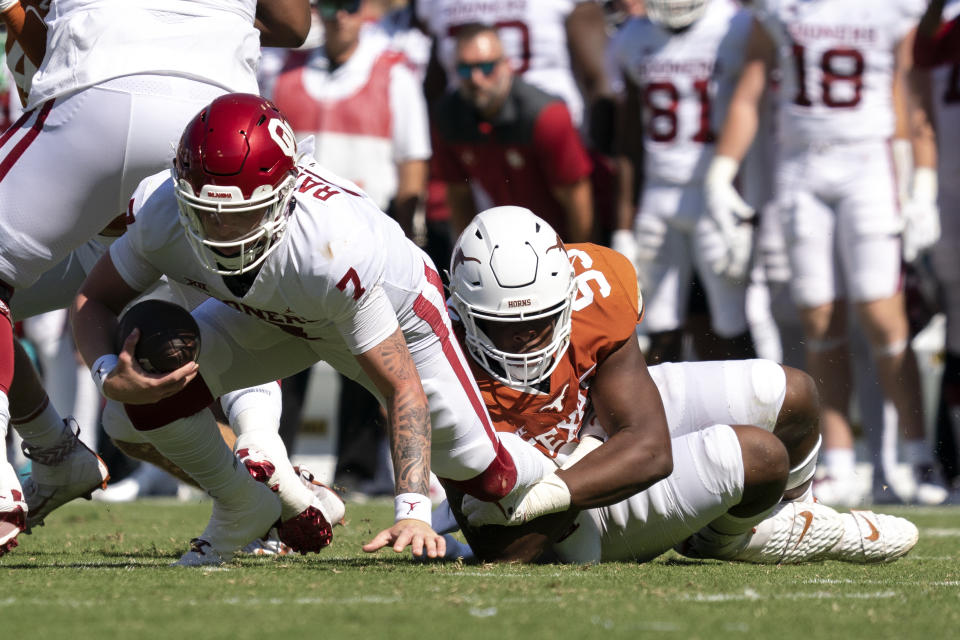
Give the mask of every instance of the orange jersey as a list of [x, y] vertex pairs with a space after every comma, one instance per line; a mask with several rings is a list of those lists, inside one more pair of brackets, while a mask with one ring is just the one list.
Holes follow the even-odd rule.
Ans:
[[548, 386], [540, 385], [545, 391], [534, 389], [516, 390], [495, 380], [470, 357], [472, 370], [495, 428], [499, 431], [512, 431], [529, 441], [550, 457], [556, 457], [563, 444], [577, 441], [588, 402], [588, 390], [598, 365], [626, 340], [635, 339], [635, 329], [640, 320], [642, 307], [634, 268], [626, 258], [611, 249], [592, 244], [574, 244], [566, 246], [579, 286], [573, 308], [570, 344], [566, 353], [550, 377]]
[[20, 0], [20, 7], [14, 6], [2, 15], [8, 28], [8, 33], [5, 45], [7, 64], [18, 90], [22, 103], [27, 105], [27, 98], [33, 77], [43, 59], [46, 49], [47, 26], [44, 19], [50, 8], [50, 0]]

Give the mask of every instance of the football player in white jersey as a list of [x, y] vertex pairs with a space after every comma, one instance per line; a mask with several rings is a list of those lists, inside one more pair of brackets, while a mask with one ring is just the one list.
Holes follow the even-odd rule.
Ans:
[[914, 466], [920, 501], [937, 502], [947, 498], [933, 471], [930, 449], [924, 439], [919, 377], [909, 338], [900, 274], [903, 246], [923, 248], [925, 221], [937, 213], [931, 205], [937, 189], [929, 171], [915, 173], [910, 200], [901, 214], [889, 144], [895, 128], [895, 104], [905, 93], [904, 73], [909, 67], [911, 41], [907, 37], [919, 14], [916, 0], [877, 3], [869, 0], [767, 0], [756, 7], [756, 18], [748, 46], [748, 57], [706, 177], [707, 207], [723, 228], [742, 228], [741, 220], [752, 213], [737, 194], [732, 181], [757, 129], [757, 107], [771, 69], [778, 68], [783, 79], [778, 96], [780, 146], [775, 189], [776, 210], [782, 218], [793, 277], [790, 289], [803, 317], [808, 371], [822, 384], [825, 466], [853, 471], [853, 443], [848, 421], [850, 378], [845, 311], [847, 299], [853, 304], [870, 343], [884, 394], [896, 406], [908, 460]]
[[[647, 3], [647, 18], [634, 18], [621, 28], [612, 45], [612, 58], [625, 80], [627, 92], [635, 92], [644, 112], [621, 114], [620, 123], [642, 118], [644, 172], [639, 207], [632, 200], [633, 175], [621, 180], [620, 215], [622, 229], [633, 228], [636, 244], [634, 254], [644, 293], [651, 360], [681, 360], [681, 339], [692, 280], [696, 272], [706, 292], [713, 329], [722, 342], [717, 347], [730, 358], [752, 357], [754, 352], [745, 314], [746, 273], [749, 245], [740, 244], [741, 256], [731, 256], [714, 219], [707, 216], [702, 181], [712, 155], [716, 128], [720, 126], [744, 58], [744, 42], [751, 26], [751, 14], [730, 0], [695, 1], [655, 0]], [[615, 249], [630, 252], [630, 237], [624, 250], [620, 231]], [[630, 163], [623, 159], [618, 166], [632, 174]]]
[[[82, 446], [53, 407], [32, 403], [46, 397], [31, 377], [24, 381], [25, 389], [12, 388], [14, 369], [29, 365], [23, 349], [14, 347], [8, 306], [14, 291], [32, 285], [40, 275], [99, 232], [126, 209], [128, 197], [141, 179], [167, 166], [184, 123], [214, 97], [230, 90], [256, 90], [255, 70], [261, 42], [292, 46], [302, 41], [309, 25], [309, 8], [306, 0], [173, 0], [131, 3], [123, 0], [64, 0], [59, 2], [0, 0], [0, 11], [12, 38], [10, 65], [27, 110], [0, 138], [0, 253], [0, 401], [0, 555], [16, 544], [16, 537], [29, 523], [27, 511], [31, 501], [39, 516], [67, 500], [86, 494], [106, 480], [107, 471], [97, 456]], [[34, 461], [31, 481], [24, 492], [6, 456], [4, 441], [12, 415]]]
[[606, 40], [604, 16], [600, 4], [593, 0], [418, 0], [416, 7], [418, 17], [437, 41], [437, 57], [446, 74], [450, 87], [454, 86], [457, 78], [455, 42], [458, 28], [471, 23], [489, 24], [497, 28], [507, 57], [516, 73], [535, 86], [564, 100], [577, 127], [585, 120], [582, 87], [589, 101], [607, 92], [602, 56]]
[[[229, 94], [213, 101], [186, 126], [176, 155], [173, 180], [166, 180], [146, 199], [136, 221], [91, 271], [72, 309], [77, 346], [113, 406], [160, 452], [190, 475], [215, 498], [212, 522], [181, 561], [185, 564], [218, 563], [276, 519], [274, 496], [259, 491], [245, 472], [238, 472], [207, 408], [210, 396], [288, 376], [323, 359], [379, 397], [387, 409], [397, 487], [395, 525], [379, 533], [363, 548], [371, 552], [390, 544], [397, 552], [410, 545], [416, 555], [443, 553], [443, 539], [432, 531], [428, 486], [430, 469], [480, 500], [496, 500], [526, 488], [538, 478], [539, 467], [521, 440], [496, 435], [452, 331], [445, 307], [440, 277], [430, 260], [357, 186], [323, 169], [308, 154], [299, 154], [290, 125], [271, 102], [250, 94]], [[194, 311], [203, 344], [199, 360], [162, 377], [145, 374], [130, 358], [137, 337], [131, 336], [119, 355], [111, 341], [120, 308], [164, 275], [211, 297]]]

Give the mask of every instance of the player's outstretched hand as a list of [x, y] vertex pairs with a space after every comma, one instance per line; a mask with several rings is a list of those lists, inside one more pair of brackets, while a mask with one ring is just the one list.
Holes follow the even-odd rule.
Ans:
[[139, 329], [134, 329], [125, 341], [116, 366], [104, 380], [103, 392], [108, 398], [128, 404], [150, 404], [177, 393], [189, 384], [196, 376], [198, 372], [197, 362], [190, 362], [169, 373], [161, 374], [154, 374], [144, 371], [134, 356], [136, 345], [140, 335]]
[[391, 527], [380, 532], [369, 542], [362, 547], [363, 551], [371, 553], [390, 545], [396, 553], [403, 552], [406, 547], [410, 546], [414, 556], [420, 557], [424, 555], [424, 549], [428, 558], [443, 557], [446, 551], [446, 542], [442, 535], [437, 534], [430, 526], [421, 520], [413, 519], [404, 519], [398, 521]]

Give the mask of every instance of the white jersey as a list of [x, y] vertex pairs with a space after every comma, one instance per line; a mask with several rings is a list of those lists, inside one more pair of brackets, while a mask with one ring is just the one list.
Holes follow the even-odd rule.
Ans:
[[565, 22], [578, 0], [421, 0], [417, 5], [417, 15], [437, 40], [437, 55], [452, 87], [456, 82], [455, 57], [455, 38], [458, 27], [471, 23], [483, 23], [495, 26], [503, 43], [504, 51], [515, 71], [531, 84], [564, 100], [570, 110], [574, 123], [579, 126], [583, 117], [583, 100], [572, 72]]
[[228, 91], [256, 93], [255, 73], [259, 55], [259, 33], [253, 26], [257, 0], [64, 0], [52, 3], [45, 19], [48, 28], [46, 57], [33, 78], [27, 107], [31, 108], [51, 98], [114, 78], [135, 74], [155, 74], [180, 76], [216, 85]]
[[756, 11], [758, 17], [776, 44], [782, 79], [779, 108], [781, 139], [788, 144], [802, 145], [811, 143], [850, 142], [892, 138], [894, 130], [892, 95], [896, 47], [917, 22], [924, 6], [917, 0], [764, 0]]
[[617, 69], [639, 89], [643, 106], [645, 165], [645, 178], [657, 182], [684, 184], [701, 181], [711, 157], [716, 133], [724, 120], [727, 108], [744, 60], [746, 38], [751, 27], [751, 14], [730, 0], [714, 0], [708, 4], [705, 14], [686, 31], [674, 33], [645, 18], [634, 18], [623, 27], [616, 37], [611, 50], [612, 59]]
[[263, 264], [250, 289], [241, 297], [232, 294], [221, 277], [203, 268], [195, 256], [181, 225], [169, 172], [149, 178], [138, 188], [136, 222], [110, 248], [111, 259], [124, 280], [136, 290], [145, 290], [165, 274], [172, 280], [196, 289], [234, 309], [336, 353], [362, 353], [389, 337], [400, 323], [411, 352], [437, 336], [412, 334], [408, 328], [422, 325], [412, 309], [425, 281], [425, 255], [406, 238], [398, 225], [378, 209], [357, 186], [323, 169], [309, 156], [302, 161], [294, 195], [296, 206], [279, 246]]

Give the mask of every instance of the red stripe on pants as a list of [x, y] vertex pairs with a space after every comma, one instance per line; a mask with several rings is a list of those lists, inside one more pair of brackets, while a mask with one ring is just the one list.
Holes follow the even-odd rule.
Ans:
[[[0, 181], [2, 181], [6, 175], [16, 162], [39, 134], [47, 117], [53, 106], [55, 100], [49, 100], [41, 107], [36, 119], [28, 132], [0, 162]], [[23, 117], [6, 133], [3, 139], [0, 139], [0, 145], [7, 140], [6, 135], [11, 133], [14, 128], [20, 127], [25, 121]]]
[[[461, 481], [450, 481], [464, 492], [479, 499], [489, 501], [499, 500], [510, 492], [516, 484], [517, 474], [515, 464], [507, 451], [502, 447], [491, 424], [484, 405], [477, 391], [470, 373], [466, 370], [457, 350], [451, 340], [450, 332], [439, 311], [422, 293], [414, 302], [414, 312], [429, 325], [440, 340], [443, 352], [454, 371], [475, 412], [480, 419], [488, 436], [495, 445], [495, 457], [485, 470], [475, 477]], [[425, 271], [428, 282], [438, 288], [443, 299], [443, 290], [439, 274], [425, 264]]]

